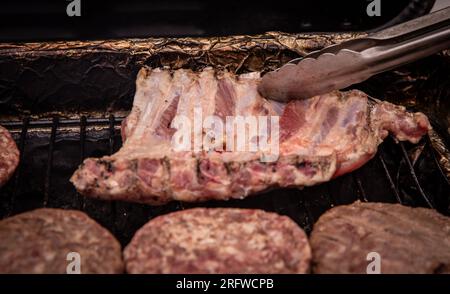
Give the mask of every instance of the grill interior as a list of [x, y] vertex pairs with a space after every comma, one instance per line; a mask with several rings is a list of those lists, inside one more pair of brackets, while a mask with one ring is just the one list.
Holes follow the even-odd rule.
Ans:
[[27, 117], [20, 121], [1, 121], [0, 124], [9, 129], [16, 141], [21, 152], [21, 163], [12, 179], [0, 191], [0, 218], [40, 207], [54, 207], [79, 209], [84, 211], [112, 232], [123, 245], [127, 244], [136, 230], [153, 217], [173, 211], [197, 206], [258, 208], [289, 216], [309, 233], [314, 223], [323, 212], [336, 205], [351, 203], [355, 200], [398, 203], [414, 206], [432, 207], [446, 215], [450, 215], [450, 183], [440, 167], [429, 137], [424, 138], [419, 144], [397, 143], [391, 138], [387, 138], [379, 148], [377, 155], [360, 169], [323, 184], [302, 189], [276, 189], [241, 200], [213, 201], [198, 204], [175, 202], [162, 206], [153, 207], [146, 205], [114, 201], [105, 201], [88, 198], [78, 194], [69, 180], [72, 174], [85, 157], [98, 157], [116, 152], [121, 147], [120, 126], [121, 118], [111, 114], [107, 119], [101, 119], [82, 116], [78, 119], [64, 119], [56, 116], [49, 119], [34, 119]]

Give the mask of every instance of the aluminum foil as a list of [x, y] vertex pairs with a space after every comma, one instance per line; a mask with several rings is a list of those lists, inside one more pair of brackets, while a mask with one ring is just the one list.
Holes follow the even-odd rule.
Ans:
[[[77, 117], [81, 114], [86, 114], [92, 117], [106, 117], [110, 112], [123, 117], [131, 108], [135, 87], [134, 83], [137, 72], [144, 65], [155, 67], [167, 66], [173, 69], [184, 68], [199, 70], [207, 66], [239, 73], [254, 71], [270, 71], [293, 59], [332, 44], [364, 36], [364, 33], [342, 34], [289, 34], [277, 32], [272, 32], [260, 35], [205, 38], [161, 38], [94, 41], [47, 42], [35, 43], [0, 43], [0, 120], [20, 119], [23, 115], [31, 115], [35, 117], [48, 117], [54, 114], [69, 118]], [[421, 111], [428, 115], [436, 131], [431, 137], [431, 141], [439, 157], [442, 168], [450, 180], [449, 149], [450, 141], [450, 55], [448, 50], [439, 54], [389, 72], [378, 75], [361, 84], [351, 87], [360, 89], [375, 97], [402, 104], [415, 111]]]
[[206, 66], [225, 69], [238, 73], [250, 71], [265, 71], [273, 69], [292, 59], [332, 44], [360, 36], [362, 34], [323, 34], [313, 35], [301, 34], [295, 35], [279, 33], [269, 33], [262, 35], [207, 38], [160, 38], [99, 41], [45, 42], [44, 43], [0, 44], [0, 103], [3, 115], [40, 114], [56, 113], [67, 116], [87, 111], [91, 116], [96, 111], [100, 116], [104, 113], [130, 109], [135, 88], [134, 83], [137, 72], [144, 64], [154, 67], [167, 66], [173, 69], [182, 68], [200, 69]]

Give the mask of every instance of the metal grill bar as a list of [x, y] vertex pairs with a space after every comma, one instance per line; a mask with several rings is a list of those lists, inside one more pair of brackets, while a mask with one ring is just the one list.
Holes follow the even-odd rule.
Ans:
[[19, 165], [17, 168], [14, 178], [14, 183], [13, 190], [11, 195], [10, 202], [8, 209], [7, 216], [11, 215], [14, 210], [15, 204], [15, 200], [17, 196], [17, 192], [20, 185], [21, 174], [22, 168], [22, 164], [24, 155], [24, 151], [27, 133], [30, 120], [29, 117], [27, 117], [23, 119], [20, 137], [19, 146], [20, 155], [19, 160]]
[[[85, 150], [86, 130], [86, 122], [87, 120], [85, 116], [81, 116], [80, 119], [80, 152], [79, 163], [81, 164], [83, 161], [85, 157]], [[84, 198], [81, 194], [77, 192], [77, 202], [79, 206], [82, 210], [85, 210], [85, 203]]]
[[353, 175], [353, 179], [356, 183], [357, 185], [358, 193], [360, 197], [359, 197], [361, 201], [368, 202], [368, 199], [365, 192], [360, 178], [357, 173], [356, 171]]
[[402, 152], [403, 157], [408, 167], [409, 171], [410, 174], [415, 184], [415, 185], [421, 196], [425, 201], [430, 208], [435, 208], [434, 204], [432, 202], [429, 198], [424, 192], [419, 182], [413, 166], [410, 160], [406, 150], [403, 142], [399, 142], [400, 148]]
[[436, 155], [436, 152], [432, 146], [432, 143], [430, 138], [427, 134], [426, 139], [426, 143], [428, 147], [429, 145], [431, 149], [431, 153], [435, 164], [438, 168], [439, 172], [440, 172], [441, 176], [447, 184], [448, 185], [450, 185], [450, 181], [448, 177], [445, 174], [445, 173], [440, 165]]
[[304, 217], [301, 221], [301, 225], [304, 230], [308, 233], [311, 232], [312, 229], [311, 214], [306, 204], [307, 201], [302, 197], [298, 200], [298, 206], [304, 211], [305, 211]]
[[[47, 127], [52, 127], [53, 123], [53, 120], [45, 119], [40, 119], [38, 120], [31, 120], [29, 123], [29, 127], [35, 127], [33, 128], [40, 127], [44, 128]], [[86, 125], [110, 125], [110, 118], [86, 118]], [[59, 126], [72, 126], [77, 127], [80, 123], [80, 119], [59, 119]], [[21, 128], [24, 122], [20, 121], [0, 121], [0, 125], [9, 128]], [[119, 125], [124, 118], [122, 117], [114, 117], [113, 115], [115, 125]]]
[[392, 190], [397, 201], [398, 202], [401, 204], [403, 203], [402, 199], [401, 199], [397, 189], [393, 181], [381, 152], [377, 156], [382, 165], [384, 172], [385, 175], [389, 183], [391, 190]]
[[114, 152], [114, 127], [115, 119], [114, 115], [111, 114], [109, 117], [109, 155], [112, 155]]
[[47, 207], [49, 199], [50, 190], [51, 182], [51, 171], [53, 163], [53, 157], [54, 145], [56, 137], [56, 132], [58, 127], [59, 119], [58, 117], [54, 117], [52, 121], [52, 126], [49, 145], [48, 152], [48, 156], [46, 172], [45, 177], [44, 196], [43, 207]]
[[86, 131], [86, 127], [87, 121], [85, 116], [81, 116], [80, 121], [80, 163], [84, 160], [85, 154], [85, 147]]
[[304, 201], [303, 203], [306, 213], [306, 222], [308, 225], [308, 230], [311, 231], [313, 226], [315, 222], [315, 219], [311, 211], [311, 207], [310, 206], [309, 201]]
[[[115, 118], [113, 114], [110, 114], [109, 119], [109, 142], [108, 140], [109, 146], [109, 155], [112, 155], [114, 152], [114, 135], [115, 131], [114, 126], [115, 122]], [[116, 201], [111, 201], [111, 222], [114, 224], [116, 223], [116, 216], [117, 212]], [[116, 225], [115, 227], [114, 225], [114, 229], [115, 230]]]
[[331, 202], [331, 207], [333, 207], [337, 205], [339, 205], [339, 203], [337, 199], [336, 198], [335, 194], [331, 192], [332, 190], [332, 188], [329, 182], [326, 182], [327, 195], [328, 195]]

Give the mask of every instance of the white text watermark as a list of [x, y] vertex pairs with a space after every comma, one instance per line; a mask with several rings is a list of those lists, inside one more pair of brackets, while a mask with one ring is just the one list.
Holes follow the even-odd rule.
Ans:
[[184, 115], [178, 115], [171, 121], [171, 127], [176, 130], [172, 137], [172, 149], [177, 152], [184, 151], [192, 151], [196, 152], [203, 151], [234, 152], [260, 152], [260, 162], [273, 162], [277, 160], [279, 155], [279, 116], [226, 116], [225, 121], [218, 116], [214, 115], [210, 115], [203, 118], [201, 107], [195, 107], [194, 110], [193, 120]]

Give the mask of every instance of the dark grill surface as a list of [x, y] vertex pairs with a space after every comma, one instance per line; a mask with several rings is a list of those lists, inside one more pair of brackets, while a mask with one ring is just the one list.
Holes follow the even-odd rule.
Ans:
[[82, 160], [87, 157], [98, 157], [116, 152], [121, 147], [120, 126], [121, 119], [111, 115], [106, 119], [90, 119], [83, 116], [79, 119], [64, 119], [56, 117], [48, 120], [34, 120], [27, 117], [21, 121], [8, 121], [0, 123], [11, 131], [21, 151], [21, 163], [15, 174], [8, 184], [0, 190], [0, 218], [40, 207], [52, 207], [71, 208], [83, 210], [115, 234], [123, 245], [127, 244], [136, 230], [153, 217], [173, 211], [197, 206], [258, 208], [290, 216], [294, 220], [309, 233], [314, 223], [323, 212], [333, 206], [350, 203], [356, 200], [384, 202], [398, 202], [406, 205], [432, 207], [446, 215], [450, 215], [450, 183], [438, 165], [435, 152], [428, 137], [416, 145], [405, 143], [397, 143], [390, 137], [379, 147], [378, 154], [359, 170], [318, 186], [301, 189], [277, 189], [241, 200], [215, 201], [197, 204], [174, 202], [167, 205], [155, 207], [145, 205], [115, 201], [111, 202], [87, 198], [77, 194], [69, 179]]

